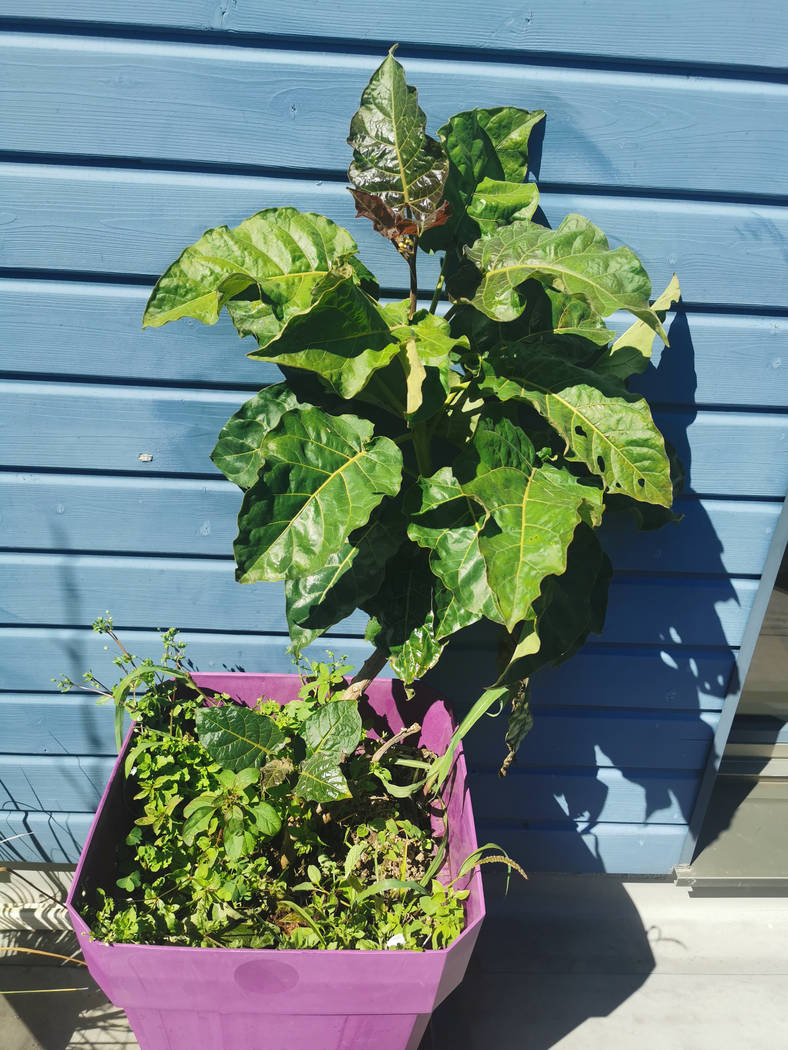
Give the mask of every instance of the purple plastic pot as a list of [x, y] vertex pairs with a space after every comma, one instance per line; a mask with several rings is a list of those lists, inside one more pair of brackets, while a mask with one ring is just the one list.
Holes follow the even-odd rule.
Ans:
[[[124, 1009], [142, 1050], [416, 1050], [434, 1009], [462, 980], [485, 913], [480, 869], [467, 876], [466, 929], [446, 950], [412, 951], [221, 949], [103, 943], [89, 940], [89, 929], [77, 909], [84, 890], [90, 898], [96, 885], [113, 885], [116, 843], [128, 832], [131, 820], [123, 789], [122, 760], [130, 741], [127, 737], [88, 834], [66, 905], [92, 977], [115, 1005]], [[446, 750], [454, 725], [446, 703], [422, 686], [409, 701], [397, 681], [378, 680], [366, 691], [372, 711], [394, 732], [418, 719], [422, 725], [420, 743], [439, 754]], [[444, 791], [449, 829], [447, 868], [452, 877], [477, 844], [462, 752]], [[200, 686], [227, 694], [251, 706], [262, 694], [283, 704], [297, 696], [299, 676], [231, 673], [194, 675]]]

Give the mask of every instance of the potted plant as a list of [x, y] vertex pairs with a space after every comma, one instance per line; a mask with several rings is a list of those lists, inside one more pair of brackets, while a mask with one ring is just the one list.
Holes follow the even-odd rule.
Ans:
[[[225, 307], [238, 333], [256, 342], [248, 357], [279, 365], [285, 381], [261, 388], [222, 428], [212, 459], [243, 494], [234, 549], [239, 582], [284, 581], [287, 621], [295, 652], [359, 608], [368, 614], [372, 654], [348, 685], [344, 667], [313, 665], [311, 677], [190, 675], [170, 634], [164, 664], [129, 668], [111, 695], [138, 720], [102, 803], [69, 899], [74, 921], [83, 934], [87, 915], [99, 940], [89, 946], [97, 978], [116, 1002], [133, 1002], [130, 1015], [142, 1047], [185, 1045], [256, 1045], [259, 1006], [269, 1046], [417, 1046], [430, 1010], [460, 979], [484, 908], [459, 741], [494, 704], [509, 712], [500, 772], [505, 773], [531, 724], [527, 684], [536, 670], [568, 658], [603, 621], [611, 568], [595, 534], [606, 507], [631, 508], [642, 528], [667, 522], [679, 474], [644, 399], [627, 391], [626, 379], [648, 365], [652, 342], [679, 291], [676, 279], [652, 305], [650, 279], [629, 247], [611, 249], [602, 231], [580, 215], [568, 215], [555, 231], [536, 221], [538, 189], [528, 175], [529, 136], [545, 114], [506, 106], [456, 114], [431, 139], [416, 95], [391, 51], [369, 81], [350, 127], [350, 182], [357, 209], [404, 259], [411, 292], [404, 302], [385, 301], [349, 233], [324, 216], [283, 208], [265, 209], [236, 226], [210, 229], [166, 270], [151, 293], [143, 323], [155, 327], [187, 316], [212, 325]], [[442, 705], [418, 684], [456, 634], [481, 619], [499, 625], [501, 641], [494, 681], [455, 728]], [[441, 253], [440, 274], [428, 308], [419, 304], [418, 252]], [[401, 822], [421, 861], [406, 859], [396, 879], [379, 858], [403, 845]], [[185, 888], [198, 926], [184, 933], [166, 900]], [[635, 320], [620, 338], [604, 322], [615, 311], [628, 311]], [[384, 809], [363, 820], [363, 800], [375, 797]], [[118, 882], [113, 847], [126, 832]], [[401, 684], [375, 679], [388, 662]], [[250, 872], [259, 894], [247, 909]], [[197, 843], [196, 872], [183, 858]]]

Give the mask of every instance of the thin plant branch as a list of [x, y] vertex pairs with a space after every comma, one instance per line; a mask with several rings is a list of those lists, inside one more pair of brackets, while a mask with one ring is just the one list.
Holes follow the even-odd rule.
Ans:
[[421, 723], [414, 723], [410, 726], [402, 729], [382, 744], [374, 753], [371, 757], [371, 762], [378, 762], [385, 753], [393, 746], [409, 736], [421, 730]]
[[85, 962], [72, 956], [67, 956], [60, 953], [55, 953], [43, 950], [14, 946], [0, 946], [0, 952], [30, 954], [59, 959], [66, 962], [72, 962], [78, 965], [87, 966]]

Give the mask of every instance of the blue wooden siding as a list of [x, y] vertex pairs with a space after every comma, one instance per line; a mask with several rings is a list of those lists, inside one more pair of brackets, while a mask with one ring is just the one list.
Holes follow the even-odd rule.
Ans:
[[[669, 319], [670, 343], [639, 382], [688, 469], [679, 526], [640, 536], [619, 519], [606, 522], [604, 540], [617, 568], [606, 629], [572, 663], [544, 674], [533, 690], [536, 725], [508, 782], [497, 780], [501, 723], [486, 721], [469, 746], [480, 834], [502, 844], [530, 869], [665, 873], [678, 859], [745, 632], [787, 484], [788, 309], [785, 298], [786, 158], [788, 7], [773, 0], [753, 0], [744, 17], [730, 0], [631, 2], [623, 20], [619, 3], [534, 0], [526, 7], [493, 0], [480, 17], [473, 3], [368, 3], [360, 26], [352, 3], [305, 0], [70, 0], [9, 0], [0, 14], [1, 101], [0, 106], [0, 317], [2, 324], [0, 445], [0, 836], [24, 834], [4, 848], [10, 857], [74, 860], [112, 760], [111, 712], [81, 694], [61, 698], [49, 680], [58, 674], [107, 673], [108, 655], [87, 624], [109, 607], [139, 654], [156, 648], [155, 627], [181, 626], [197, 667], [288, 671], [280, 586], [236, 586], [230, 552], [239, 497], [207, 459], [219, 424], [275, 369], [248, 361], [228, 323], [207, 330], [193, 322], [142, 333], [138, 322], [152, 279], [202, 229], [281, 203], [323, 212], [350, 228], [392, 297], [403, 291], [403, 266], [381, 239], [355, 220], [344, 182], [346, 127], [364, 81], [394, 39], [434, 129], [452, 112], [478, 104], [510, 103], [547, 110], [544, 140], [535, 157], [545, 215], [552, 224], [578, 210], [642, 255], [658, 291], [677, 270], [685, 306]], [[435, 680], [463, 708], [482, 685], [491, 636], [482, 629], [463, 639]], [[330, 646], [361, 660], [363, 619], [353, 616], [331, 632]], [[436, 266], [426, 259], [421, 273], [426, 291]]]

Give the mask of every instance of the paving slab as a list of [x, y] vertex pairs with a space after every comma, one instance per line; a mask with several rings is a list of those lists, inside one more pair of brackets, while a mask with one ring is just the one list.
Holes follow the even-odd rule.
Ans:
[[[629, 881], [607, 876], [535, 876], [527, 883], [514, 883], [505, 897], [500, 877], [487, 878], [488, 917], [465, 982], [438, 1011], [422, 1050], [681, 1050], [780, 1050], [788, 1045], [788, 1013], [784, 1006], [788, 984], [788, 897], [693, 897], [686, 889], [659, 881]], [[82, 967], [34, 956], [0, 954], [0, 990], [9, 994], [0, 996], [0, 1050], [137, 1050], [123, 1013], [108, 1003]], [[51, 930], [0, 934], [0, 945], [47, 948], [68, 955], [77, 948], [72, 934]], [[71, 992], [50, 990], [68, 987], [81, 989]]]

